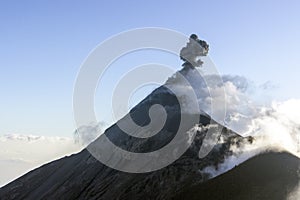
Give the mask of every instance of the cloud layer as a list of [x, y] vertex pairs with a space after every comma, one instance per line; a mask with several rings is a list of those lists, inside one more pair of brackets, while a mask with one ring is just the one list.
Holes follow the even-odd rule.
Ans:
[[0, 164], [1, 168], [0, 173], [0, 187], [8, 183], [16, 178], [41, 165], [57, 159], [70, 154], [75, 153], [81, 150], [83, 148], [79, 145], [74, 143], [73, 138], [63, 137], [54, 137], [36, 136], [30, 135], [10, 134], [1, 136], [0, 137]]

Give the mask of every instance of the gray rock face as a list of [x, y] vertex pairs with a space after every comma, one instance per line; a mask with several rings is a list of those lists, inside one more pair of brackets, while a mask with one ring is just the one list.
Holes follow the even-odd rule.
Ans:
[[[201, 114], [199, 123], [191, 125], [190, 130], [195, 126], [202, 127], [201, 129], [195, 129], [196, 135], [194, 140], [189, 148], [180, 158], [170, 165], [162, 169], [153, 172], [138, 174], [121, 172], [108, 167], [96, 160], [86, 149], [77, 154], [54, 161], [30, 172], [18, 179], [0, 189], [0, 199], [110, 199], [172, 199], [184, 189], [203, 183], [209, 178], [209, 174], [202, 171], [206, 166], [213, 166], [217, 168], [219, 164], [223, 163], [226, 157], [232, 155], [231, 148], [233, 145], [238, 146], [244, 143], [251, 143], [253, 138], [244, 138], [225, 128], [222, 130], [222, 139], [205, 158], [199, 159], [198, 154], [204, 138], [210, 126], [211, 121], [209, 116]], [[153, 92], [134, 108], [132, 109], [130, 113], [134, 121], [141, 126], [146, 125], [149, 121], [148, 111], [150, 106], [156, 104], [164, 105], [168, 114], [166, 123], [162, 130], [156, 135], [146, 139], [136, 138], [128, 135], [120, 130], [116, 124], [107, 129], [104, 134], [115, 144], [123, 149], [135, 152], [143, 152], [154, 151], [169, 143], [176, 133], [181, 115], [180, 114], [178, 101], [174, 95], [162, 86]], [[216, 122], [211, 122], [215, 125], [220, 126]]]

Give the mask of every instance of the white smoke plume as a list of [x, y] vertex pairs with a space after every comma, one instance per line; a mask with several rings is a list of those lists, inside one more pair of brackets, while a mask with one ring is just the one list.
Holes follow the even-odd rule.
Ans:
[[[214, 118], [211, 112], [211, 102], [215, 100], [217, 105], [224, 105], [223, 91], [225, 91], [226, 115], [224, 121], [217, 121], [221, 124], [243, 136], [253, 136], [255, 139], [252, 145], [248, 144], [238, 148], [232, 147], [234, 154], [226, 159], [224, 163], [219, 166], [217, 171], [214, 167], [204, 169], [206, 172], [210, 172], [212, 176], [216, 176], [229, 170], [235, 166], [256, 155], [267, 150], [283, 151], [287, 151], [299, 157], [300, 157], [299, 149], [300, 133], [300, 99], [292, 99], [282, 102], [274, 101], [267, 95], [270, 88], [274, 87], [270, 82], [257, 86], [252, 82], [243, 77], [228, 75], [222, 76], [224, 85], [216, 84], [207, 84], [195, 69], [190, 69], [186, 72], [185, 77], [191, 84], [192, 86], [183, 88], [175, 74], [167, 83], [171, 84], [174, 90], [179, 94], [185, 95], [187, 89], [195, 90], [198, 100], [200, 109]], [[206, 81], [214, 83], [217, 78], [214, 74], [205, 77]], [[187, 108], [186, 112], [193, 112], [193, 108]], [[265, 98], [260, 94], [267, 94]], [[209, 89], [207, 85], [214, 86]]]
[[93, 141], [104, 132], [106, 125], [104, 122], [99, 122], [99, 123], [82, 126], [78, 128], [74, 131], [74, 137], [75, 143], [79, 144], [85, 147]]

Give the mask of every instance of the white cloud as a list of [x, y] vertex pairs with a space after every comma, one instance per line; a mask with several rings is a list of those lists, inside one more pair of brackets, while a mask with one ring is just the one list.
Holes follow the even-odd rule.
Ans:
[[[269, 90], [274, 88], [270, 82], [258, 87], [252, 82], [243, 77], [228, 75], [222, 76], [223, 84], [219, 84], [217, 75], [207, 75], [204, 79], [196, 69], [188, 70], [184, 76], [190, 82], [191, 86], [183, 88], [180, 79], [175, 76], [171, 78], [169, 82], [175, 91], [177, 96], [184, 96], [187, 90], [194, 90], [198, 99], [200, 109], [208, 114], [214, 119], [225, 126], [243, 136], [251, 136], [255, 137], [253, 144], [245, 144], [237, 148], [232, 146], [233, 155], [227, 158], [224, 163], [219, 166], [217, 171], [214, 167], [206, 167], [205, 171], [210, 172], [214, 177], [227, 171], [233, 167], [256, 155], [261, 152], [270, 149], [278, 151], [287, 151], [299, 157], [300, 157], [300, 99], [292, 99], [282, 102], [271, 101], [269, 96], [265, 94], [270, 94]], [[226, 113], [225, 120], [217, 120], [214, 115], [220, 108], [220, 112], [224, 103], [226, 106]], [[213, 101], [216, 105], [214, 114], [211, 111], [211, 107]], [[192, 112], [195, 110], [186, 106], [185, 112]], [[224, 90], [226, 97], [224, 99]]]
[[75, 153], [81, 150], [83, 148], [79, 145], [74, 143], [74, 139], [66, 137], [52, 137], [38, 136], [28, 135], [10, 134], [1, 136], [0, 137], [0, 164], [1, 168], [0, 173], [0, 187], [8, 183], [16, 178], [41, 165], [57, 159], [70, 154]]

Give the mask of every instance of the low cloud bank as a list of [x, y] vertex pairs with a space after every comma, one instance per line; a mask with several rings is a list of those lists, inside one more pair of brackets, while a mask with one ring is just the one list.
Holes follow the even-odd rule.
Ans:
[[9, 134], [0, 136], [0, 167], [1, 165], [0, 174], [0, 187], [10, 182], [33, 169], [38, 167], [44, 164], [49, 162], [71, 154], [79, 152], [83, 147], [75, 143], [73, 138], [65, 137], [55, 137], [37, 136], [31, 135]]

